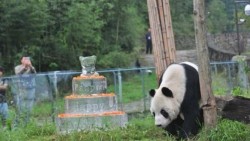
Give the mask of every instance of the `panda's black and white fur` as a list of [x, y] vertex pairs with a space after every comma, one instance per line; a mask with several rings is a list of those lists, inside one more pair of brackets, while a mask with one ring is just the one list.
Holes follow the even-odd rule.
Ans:
[[199, 80], [198, 69], [197, 65], [190, 62], [183, 62], [179, 64], [170, 64], [161, 77], [159, 83], [159, 88], [150, 90], [149, 94], [152, 98], [151, 101], [150, 112], [154, 115], [155, 121], [155, 125], [163, 128], [167, 130], [170, 134], [175, 135], [181, 138], [187, 138], [191, 134], [197, 134], [203, 122], [203, 111], [200, 107], [200, 100], [201, 98]]

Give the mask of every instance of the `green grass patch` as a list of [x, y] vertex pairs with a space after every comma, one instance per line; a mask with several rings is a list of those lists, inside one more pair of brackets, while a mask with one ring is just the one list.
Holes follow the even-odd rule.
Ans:
[[[176, 141], [175, 137], [167, 135], [163, 129], [159, 128], [154, 125], [154, 120], [152, 116], [148, 114], [144, 115], [143, 115], [132, 118], [127, 126], [123, 128], [107, 129], [102, 129], [90, 131], [74, 132], [67, 134], [63, 135], [56, 132], [56, 128], [54, 124], [50, 123], [51, 124], [38, 125], [37, 123], [33, 122], [24, 127], [18, 127], [13, 130], [0, 130], [0, 140], [7, 141], [48, 141], [52, 140], [61, 141], [97, 141], [132, 141], [136, 140], [145, 141], [160, 141], [164, 140], [171, 141]], [[250, 126], [239, 122], [223, 119], [219, 119], [217, 126], [211, 129], [203, 129], [197, 136], [190, 138], [190, 141], [238, 141], [236, 140], [245, 141], [249, 141], [250, 137]]]
[[199, 135], [199, 136], [198, 140], [207, 141], [249, 141], [250, 139], [250, 125], [247, 125], [237, 121], [233, 121], [224, 119], [220, 119], [219, 121], [218, 119], [218, 125], [210, 130], [203, 130]]

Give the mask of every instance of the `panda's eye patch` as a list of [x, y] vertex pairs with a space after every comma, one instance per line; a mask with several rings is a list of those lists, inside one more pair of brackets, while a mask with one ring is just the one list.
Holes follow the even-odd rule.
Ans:
[[152, 113], [155, 118], [155, 112]]
[[166, 118], [170, 117], [169, 116], [169, 114], [163, 109], [159, 112]]

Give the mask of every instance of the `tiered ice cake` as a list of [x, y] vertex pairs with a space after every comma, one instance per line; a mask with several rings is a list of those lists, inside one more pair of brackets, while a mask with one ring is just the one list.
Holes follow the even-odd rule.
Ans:
[[97, 74], [96, 72], [91, 74], [81, 74], [81, 76], [74, 77], [72, 81], [72, 94], [65, 97], [65, 113], [58, 115], [57, 120], [57, 128], [60, 133], [68, 133], [74, 131], [89, 130], [98, 128], [113, 127], [124, 127], [128, 120], [126, 113], [122, 111], [118, 111], [117, 101], [115, 93], [106, 93], [107, 86], [107, 82], [105, 77]]

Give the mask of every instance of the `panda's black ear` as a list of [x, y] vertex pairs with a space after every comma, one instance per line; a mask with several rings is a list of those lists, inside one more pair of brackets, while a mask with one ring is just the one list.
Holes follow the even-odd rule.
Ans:
[[163, 87], [162, 90], [163, 95], [167, 96], [165, 97], [169, 97], [173, 98], [173, 94], [171, 90], [166, 87]]
[[154, 97], [155, 93], [155, 89], [151, 89], [149, 92], [149, 95], [152, 97]]

